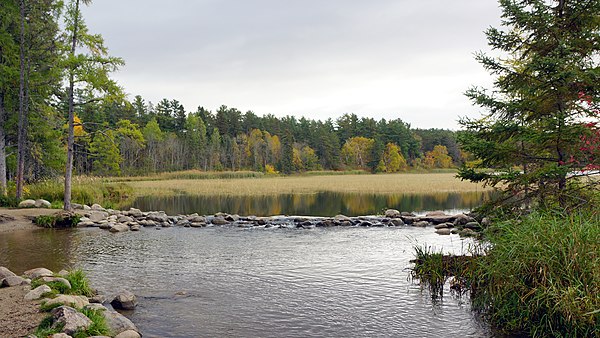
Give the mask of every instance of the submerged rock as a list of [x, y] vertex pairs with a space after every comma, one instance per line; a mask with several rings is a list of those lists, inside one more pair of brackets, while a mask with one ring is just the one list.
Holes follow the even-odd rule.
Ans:
[[123, 291], [117, 295], [111, 302], [111, 305], [116, 309], [131, 310], [135, 309], [136, 305], [137, 305], [136, 300], [136, 296], [132, 293], [128, 291]]

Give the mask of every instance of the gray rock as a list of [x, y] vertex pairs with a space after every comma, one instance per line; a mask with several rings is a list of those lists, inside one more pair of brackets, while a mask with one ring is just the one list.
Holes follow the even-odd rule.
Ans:
[[477, 235], [478, 234], [474, 231], [470, 229], [467, 228], [462, 230], [458, 233], [461, 237], [473, 237]]
[[415, 222], [411, 224], [412, 226], [417, 227], [426, 227], [430, 225], [430, 223], [426, 221], [417, 221], [419, 222]]
[[436, 230], [436, 233], [440, 235], [450, 235], [452, 231], [451, 229], [447, 228], [443, 228]]
[[67, 279], [59, 277], [43, 277], [40, 279], [46, 283], [54, 282], [58, 282], [63, 284], [69, 289], [71, 289], [71, 284]]
[[197, 228], [202, 227], [206, 227], [207, 225], [206, 223], [200, 222], [193, 222], [188, 225], [191, 227]]
[[107, 221], [110, 222], [117, 223], [117, 216], [115, 215], [109, 215], [111, 216], [107, 217]]
[[82, 208], [84, 210], [89, 211], [87, 210], [92, 210], [90, 206], [86, 205], [83, 205]]
[[26, 199], [26, 200], [20, 202], [18, 206], [20, 208], [33, 208], [37, 205], [36, 204], [35, 200], [30, 199]]
[[218, 225], [222, 225], [229, 224], [229, 223], [225, 218], [221, 216], [217, 216], [212, 219], [212, 224]]
[[40, 299], [43, 295], [52, 291], [50, 287], [46, 285], [42, 285], [30, 291], [25, 295], [24, 299], [29, 301], [33, 300]]
[[71, 205], [72, 209], [77, 210], [83, 210], [84, 208], [85, 207], [81, 204], [75, 203], [71, 203]]
[[385, 217], [390, 218], [397, 218], [401, 215], [399, 211], [394, 209], [387, 209], [385, 212]]
[[108, 311], [108, 308], [107, 308], [103, 305], [99, 303], [91, 303], [87, 305], [83, 308], [97, 311]]
[[97, 204], [93, 204], [91, 207], [92, 210], [106, 211], [105, 210], [101, 205]]
[[474, 221], [475, 220], [471, 217], [463, 214], [460, 214], [455, 216], [456, 217], [453, 223], [455, 227], [456, 226], [462, 226], [470, 222]]
[[440, 224], [436, 224], [435, 227], [436, 231], [438, 229], [443, 229], [448, 228], [447, 224], [449, 223], [442, 223]]
[[135, 309], [136, 305], [136, 296], [132, 293], [128, 291], [122, 291], [111, 301], [111, 305], [116, 309], [131, 310]]
[[118, 224], [114, 224], [109, 230], [109, 231], [114, 233], [119, 232], [125, 232], [130, 230], [129, 226], [126, 225], [121, 223], [116, 223]]
[[419, 221], [421, 220], [417, 217], [411, 216], [406, 216], [402, 215], [401, 218], [405, 224], [411, 225], [412, 224]]
[[153, 213], [149, 213], [147, 216], [148, 219], [156, 222], [163, 223], [168, 222], [169, 220], [168, 216], [165, 213], [161, 212], [151, 212]]
[[8, 277], [12, 276], [16, 276], [17, 275], [8, 269], [9, 268], [4, 267], [0, 267], [0, 280], [5, 278]]
[[92, 303], [104, 303], [108, 300], [107, 299], [105, 295], [97, 294], [99, 295], [94, 295], [94, 296], [89, 298], [89, 302]]
[[413, 213], [409, 212], [401, 212], [401, 216], [404, 217], [415, 217], [417, 216]]
[[99, 224], [99, 227], [100, 229], [109, 230], [115, 225], [115, 223], [103, 222]]
[[62, 276], [63, 276], [63, 277], [68, 275], [69, 273], [70, 272], [66, 270], [64, 269], [60, 271], [57, 274], [57, 275]]
[[477, 222], [469, 222], [463, 226], [465, 227], [463, 228], [474, 230], [481, 230], [481, 225]]
[[157, 226], [156, 222], [149, 220], [138, 221], [139, 224], [145, 227], [155, 227]]
[[21, 277], [17, 276], [8, 276], [0, 281], [1, 288], [2, 287], [10, 287], [22, 285], [27, 284], [25, 279]]
[[62, 331], [67, 334], [71, 335], [75, 334], [78, 330], [84, 330], [90, 327], [93, 323], [89, 318], [75, 309], [67, 306], [61, 306], [54, 309], [51, 312], [54, 322], [53, 327], [58, 327], [62, 325], [63, 328]]
[[73, 337], [65, 333], [57, 333], [55, 334], [54, 334], [48, 337], [51, 338], [71, 338]]
[[135, 220], [131, 217], [123, 215], [119, 215], [117, 218], [117, 222], [122, 223], [132, 222]]
[[129, 330], [122, 332], [115, 336], [115, 338], [141, 338], [141, 335], [136, 331], [132, 330]]
[[350, 217], [343, 215], [336, 215], [334, 218], [334, 220], [340, 222], [344, 222], [348, 221], [350, 222], [352, 221]]
[[137, 332], [139, 331], [135, 325], [127, 318], [116, 311], [112, 310], [108, 310], [103, 313], [106, 320], [107, 325], [112, 333], [112, 334], [117, 335], [128, 330], [132, 330]]
[[143, 216], [143, 214], [140, 209], [130, 208], [129, 211], [126, 212], [127, 215], [136, 218], [138, 218]]
[[130, 228], [131, 231], [139, 231], [141, 230], [141, 226], [138, 224], [134, 225], [133, 224]]
[[391, 220], [390, 223], [391, 224], [395, 226], [401, 226], [405, 225], [405, 224], [401, 218], [395, 218]]
[[91, 221], [82, 221], [77, 224], [78, 227], [97, 227], [100, 225], [96, 223]]
[[446, 216], [448, 216], [444, 213], [446, 212], [440, 211], [431, 211], [433, 212], [429, 212], [424, 216], [429, 217]]
[[39, 199], [35, 201], [35, 207], [38, 208], [51, 208], [51, 203], [48, 201], [43, 199]]
[[59, 304], [74, 307], [79, 309], [84, 307], [89, 304], [88, 298], [84, 296], [62, 295], [58, 295], [56, 298], [50, 299], [45, 302], [46, 305], [50, 305]]
[[36, 268], [24, 272], [24, 276], [33, 280], [34, 279], [42, 277], [51, 277], [55, 274], [52, 271], [45, 268]]
[[226, 221], [232, 222], [236, 222], [239, 221], [240, 217], [239, 215], [227, 215], [224, 217]]
[[489, 218], [485, 217], [484, 217], [481, 222], [481, 225], [485, 227], [489, 227], [491, 224], [491, 220]]
[[107, 212], [103, 211], [99, 211], [95, 210], [96, 211], [91, 211], [88, 218], [89, 218], [90, 221], [95, 222], [99, 222], [105, 220], [109, 216]]

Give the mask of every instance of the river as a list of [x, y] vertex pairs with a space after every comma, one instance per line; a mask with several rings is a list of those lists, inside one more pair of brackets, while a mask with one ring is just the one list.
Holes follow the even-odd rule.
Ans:
[[126, 314], [135, 322], [146, 337], [490, 337], [489, 330], [470, 311], [468, 300], [445, 296], [442, 302], [432, 303], [428, 292], [408, 280], [409, 260], [413, 258], [413, 246], [426, 243], [449, 252], [461, 253], [471, 244], [470, 240], [462, 240], [455, 236], [439, 236], [430, 228], [406, 227], [393, 228], [323, 228], [309, 229], [167, 228], [161, 229], [143, 228], [141, 232], [111, 233], [94, 228], [62, 231], [43, 230], [0, 235], [0, 264], [20, 273], [30, 268], [43, 266], [57, 271], [63, 268], [76, 267], [85, 269], [96, 288], [105, 293], [127, 288], [139, 296], [139, 304], [136, 310]]

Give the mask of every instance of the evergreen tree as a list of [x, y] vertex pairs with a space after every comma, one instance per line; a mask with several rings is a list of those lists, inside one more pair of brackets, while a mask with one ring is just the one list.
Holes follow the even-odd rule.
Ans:
[[474, 103], [488, 110], [488, 114], [479, 119], [465, 119], [460, 122], [468, 131], [459, 136], [464, 148], [482, 160], [479, 167], [495, 169], [493, 173], [467, 168], [461, 169], [460, 178], [503, 187], [517, 205], [533, 200], [545, 203], [556, 201], [563, 207], [567, 207], [567, 199], [574, 191], [569, 188], [568, 181], [571, 173], [585, 169], [590, 163], [577, 162], [577, 153], [581, 147], [581, 136], [589, 128], [582, 122], [587, 121], [598, 122], [598, 97], [600, 90], [600, 1], [573, 1], [501, 0], [500, 4], [503, 14], [503, 29], [491, 28], [486, 31], [489, 45], [503, 56], [496, 59], [479, 52], [476, 59], [491, 73], [497, 76], [493, 93], [477, 87], [468, 90], [467, 95]]

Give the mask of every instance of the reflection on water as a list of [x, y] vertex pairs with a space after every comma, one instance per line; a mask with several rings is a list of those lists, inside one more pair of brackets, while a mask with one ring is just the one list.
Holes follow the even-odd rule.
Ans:
[[146, 196], [136, 199], [131, 206], [147, 211], [156, 210], [162, 210], [171, 215], [196, 213], [206, 215], [224, 212], [232, 214], [261, 216], [282, 215], [333, 216], [339, 214], [354, 216], [381, 214], [384, 209], [391, 208], [402, 211], [419, 212], [434, 210], [469, 210], [481, 204], [483, 200], [489, 196], [489, 192], [449, 193], [442, 193], [411, 195], [351, 194], [325, 192], [311, 194], [294, 194], [270, 196], [191, 196], [185, 195], [161, 197], [153, 196]]
[[80, 229], [69, 231], [43, 231], [3, 234], [0, 238], [0, 264], [20, 272], [32, 267], [45, 266], [57, 271], [72, 264], [83, 269], [89, 274], [94, 286], [107, 293], [127, 289], [138, 295], [139, 305], [130, 316], [147, 337], [490, 337], [490, 333], [471, 313], [468, 303], [447, 297], [441, 303], [433, 305], [429, 295], [407, 279], [409, 262], [413, 257], [413, 245], [427, 243], [448, 252], [460, 253], [472, 242], [453, 236], [437, 236], [431, 228], [328, 228], [307, 230], [216, 228], [196, 229], [175, 227], [159, 230], [144, 228], [141, 232], [111, 233], [97, 229]]

